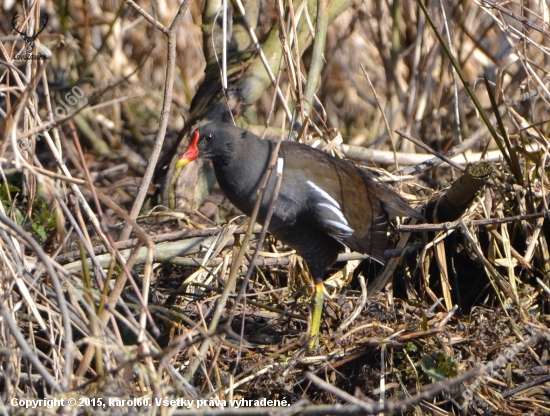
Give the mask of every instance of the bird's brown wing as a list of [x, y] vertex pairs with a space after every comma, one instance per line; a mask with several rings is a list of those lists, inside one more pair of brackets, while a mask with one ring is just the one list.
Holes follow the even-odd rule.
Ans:
[[[364, 189], [366, 185], [360, 173], [354, 165], [348, 162], [334, 158], [319, 150], [302, 146], [289, 142], [284, 143], [283, 149], [285, 160], [285, 169], [291, 169], [293, 173], [292, 182], [286, 180], [283, 172], [283, 184], [285, 195], [303, 198], [303, 206], [310, 210], [317, 221], [319, 228], [339, 241], [345, 243], [349, 236], [359, 240], [366, 237], [372, 223], [381, 213], [381, 207], [374, 193]], [[295, 193], [299, 188], [300, 194]]]
[[382, 208], [391, 220], [397, 217], [413, 217], [423, 221], [424, 217], [419, 212], [410, 207], [406, 201], [401, 196], [384, 184], [373, 179], [367, 171], [357, 168], [358, 171], [361, 175], [366, 185], [366, 188], [370, 190], [373, 194], [372, 198], [377, 198], [380, 202]]
[[292, 187], [300, 187], [300, 198], [305, 198], [304, 203], [312, 213], [319, 229], [356, 251], [367, 254], [381, 262], [384, 258], [384, 252], [387, 246], [389, 221], [397, 216], [412, 216], [418, 218], [423, 217], [408, 205], [400, 196], [385, 185], [376, 181], [366, 172], [349, 162], [332, 157], [325, 153], [316, 149], [303, 147], [291, 142], [284, 142], [285, 169], [290, 167], [294, 173], [293, 184], [283, 180], [286, 195], [294, 195]]

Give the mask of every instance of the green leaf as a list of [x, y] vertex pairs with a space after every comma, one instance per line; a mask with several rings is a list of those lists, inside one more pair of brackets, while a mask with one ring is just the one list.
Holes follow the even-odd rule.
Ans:
[[33, 222], [32, 227], [37, 234], [44, 240], [47, 238], [47, 234], [45, 228], [41, 225]]
[[417, 352], [418, 350], [418, 348], [415, 343], [409, 341], [406, 345], [407, 345], [406, 350], [410, 352]]
[[425, 374], [429, 377], [432, 382], [439, 382], [457, 375], [457, 365], [454, 358], [446, 355], [439, 351], [435, 351], [430, 354], [432, 355], [425, 354], [421, 360], [421, 367]]
[[16, 222], [18, 225], [22, 225], [24, 220], [24, 217], [21, 212], [18, 208], [14, 207], [13, 210], [13, 214], [14, 212]]

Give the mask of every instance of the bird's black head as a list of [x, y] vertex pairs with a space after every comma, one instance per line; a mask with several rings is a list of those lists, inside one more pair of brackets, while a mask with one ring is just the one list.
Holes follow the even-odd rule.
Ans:
[[198, 157], [203, 158], [208, 158], [214, 160], [231, 158], [236, 152], [236, 145], [246, 131], [230, 124], [219, 122], [210, 122], [200, 127], [193, 132], [190, 143], [187, 149], [177, 162], [176, 167], [184, 166]]

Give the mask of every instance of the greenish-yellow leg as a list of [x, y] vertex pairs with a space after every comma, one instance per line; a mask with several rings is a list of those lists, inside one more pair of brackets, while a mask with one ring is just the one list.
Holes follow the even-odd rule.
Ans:
[[[315, 291], [312, 300], [312, 314], [311, 327], [309, 337], [310, 339], [315, 336], [318, 336], [320, 331], [321, 318], [322, 314], [324, 298], [323, 287], [323, 283], [318, 281], [315, 285]], [[318, 338], [309, 345], [308, 349], [311, 350], [318, 345]]]

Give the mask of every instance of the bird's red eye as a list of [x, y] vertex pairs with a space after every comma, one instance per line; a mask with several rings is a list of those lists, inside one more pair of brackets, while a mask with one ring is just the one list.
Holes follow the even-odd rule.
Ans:
[[208, 142], [212, 141], [213, 137], [213, 136], [212, 134], [208, 134], [206, 137], [206, 139]]

